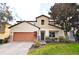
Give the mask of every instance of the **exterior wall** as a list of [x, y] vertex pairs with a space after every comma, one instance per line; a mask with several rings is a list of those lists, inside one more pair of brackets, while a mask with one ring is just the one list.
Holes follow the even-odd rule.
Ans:
[[[32, 32], [37, 31], [37, 36], [38, 36], [39, 31], [38, 33], [39, 29], [38, 28], [29, 24], [25, 22], [24, 22], [20, 24], [15, 26], [12, 28], [11, 27], [10, 38], [9, 42], [10, 40], [10, 42], [14, 40], [13, 39], [14, 32]], [[37, 37], [37, 38], [38, 38], [39, 37]]]
[[[30, 22], [30, 23], [39, 27], [40, 27], [40, 30], [34, 26], [31, 25], [25, 22], [22, 23], [18, 25], [11, 28], [11, 33], [10, 31], [11, 35], [10, 33], [11, 39], [12, 42], [14, 32], [32, 32], [37, 31], [37, 38], [40, 39], [42, 37], [40, 37], [41, 35], [41, 31], [45, 31], [45, 37], [48, 36], [49, 36], [49, 31], [51, 31], [55, 32], [56, 39], [57, 38], [60, 36], [64, 36], [65, 38], [64, 31], [56, 27], [49, 25], [49, 19], [46, 17], [42, 16], [36, 19], [38, 21], [36, 22]], [[41, 20], [44, 20], [44, 25], [41, 25]]]
[[62, 36], [65, 37], [65, 35], [63, 30], [59, 30], [58, 35], [58, 37]]
[[10, 29], [9, 28], [8, 29], [9, 25], [6, 25], [5, 28], [5, 32], [4, 33], [0, 33], [0, 39], [4, 39], [9, 37], [10, 33]]
[[[41, 31], [45, 31], [45, 37], [48, 36], [49, 36], [49, 31], [51, 31], [55, 32], [55, 36], [57, 39], [60, 35], [61, 36], [65, 37], [64, 32], [64, 31], [56, 27], [49, 25], [49, 19], [46, 17], [42, 16], [38, 18], [37, 19], [37, 23], [36, 21], [35, 25], [41, 28], [40, 31], [39, 36], [41, 36], [40, 32], [41, 34]], [[44, 25], [41, 25], [41, 20], [44, 20], [45, 24], [44, 22]]]
[[12, 28], [11, 27], [11, 32], [31, 32], [38, 31], [38, 27], [37, 29], [36, 27], [29, 24], [25, 22], [24, 22], [20, 24]]
[[[41, 28], [46, 27], [47, 26], [49, 22], [48, 18], [47, 18], [43, 16], [41, 17], [36, 19], [37, 21], [35, 25]], [[41, 25], [41, 20], [44, 20], [44, 25]]]
[[58, 38], [61, 36], [65, 37], [64, 32], [65, 31], [58, 29], [60, 30], [55, 29], [57, 30], [49, 29], [40, 29], [39, 37], [40, 36], [41, 36], [40, 32], [41, 34], [41, 31], [45, 31], [45, 37], [48, 37], [49, 35], [49, 31], [55, 32], [55, 37]]

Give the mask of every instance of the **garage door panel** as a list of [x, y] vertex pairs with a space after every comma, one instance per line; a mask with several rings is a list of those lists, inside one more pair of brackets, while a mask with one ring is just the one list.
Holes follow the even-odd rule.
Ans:
[[16, 41], [34, 41], [36, 38], [35, 34], [37, 33], [33, 32], [16, 32], [15, 31], [13, 40]]

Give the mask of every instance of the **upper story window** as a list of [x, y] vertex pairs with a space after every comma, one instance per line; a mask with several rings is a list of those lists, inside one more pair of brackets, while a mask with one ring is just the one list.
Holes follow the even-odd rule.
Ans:
[[44, 25], [44, 20], [41, 20], [41, 25]]

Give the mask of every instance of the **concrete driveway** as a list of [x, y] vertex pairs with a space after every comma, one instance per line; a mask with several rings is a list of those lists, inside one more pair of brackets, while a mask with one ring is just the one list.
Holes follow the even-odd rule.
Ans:
[[0, 55], [26, 55], [33, 44], [33, 42], [13, 42], [9, 43], [0, 45]]

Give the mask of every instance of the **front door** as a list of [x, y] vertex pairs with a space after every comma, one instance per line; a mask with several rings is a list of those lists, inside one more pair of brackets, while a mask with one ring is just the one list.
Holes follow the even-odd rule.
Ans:
[[44, 40], [45, 32], [46, 31], [41, 31], [41, 40]]

